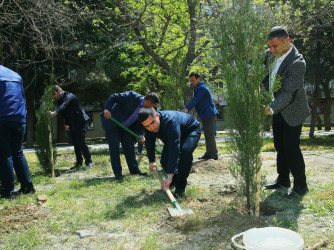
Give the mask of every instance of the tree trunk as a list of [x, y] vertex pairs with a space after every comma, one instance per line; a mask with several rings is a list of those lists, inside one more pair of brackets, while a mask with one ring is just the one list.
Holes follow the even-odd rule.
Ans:
[[321, 51], [321, 46], [320, 42], [317, 42], [316, 52], [317, 50], [315, 61], [315, 80], [313, 96], [313, 103], [311, 117], [311, 126], [310, 130], [309, 137], [313, 138], [314, 136], [314, 132], [316, 120], [317, 110], [318, 105], [319, 89], [319, 83], [323, 81], [321, 81], [322, 77], [322, 74], [320, 61]]
[[318, 94], [319, 90], [318, 83], [317, 80], [314, 85], [313, 99], [311, 103], [311, 120], [309, 136], [310, 138], [314, 138], [314, 133], [316, 122], [317, 111], [318, 101]]
[[258, 154], [256, 162], [257, 173], [256, 174], [256, 180], [257, 188], [255, 200], [255, 216], [259, 218], [260, 216], [260, 201], [261, 185], [260, 187], [261, 179], [261, 156], [262, 155]]
[[51, 123], [51, 119], [49, 119], [48, 128], [49, 147], [50, 153], [50, 162], [51, 166], [50, 167], [51, 173], [51, 177], [54, 178], [55, 176], [54, 162], [53, 151], [52, 138]]
[[[189, 17], [190, 18], [189, 35], [189, 43], [187, 52], [185, 60], [186, 60], [186, 64], [187, 68], [185, 74], [187, 78], [189, 74], [188, 66], [189, 67], [196, 57], [195, 47], [196, 45], [197, 36], [196, 31], [197, 33], [197, 28], [196, 9], [197, 1], [189, 0], [187, 0]], [[184, 89], [184, 105], [187, 105], [193, 98], [193, 88], [189, 86]], [[194, 110], [191, 114], [192, 114], [196, 113], [195, 112]]]
[[27, 111], [26, 132], [26, 146], [27, 148], [31, 148], [33, 147], [34, 131], [34, 126], [33, 128], [34, 122], [34, 117], [35, 113], [34, 111], [33, 92], [29, 90], [32, 88], [28, 88], [26, 96], [27, 104], [26, 102], [27, 107]]
[[326, 82], [322, 82], [322, 86], [324, 91], [325, 96], [325, 100], [323, 109], [324, 117], [324, 122], [325, 130], [331, 130], [331, 116], [330, 118], [331, 110], [331, 106], [330, 108], [331, 100], [331, 95], [330, 90], [328, 84], [330, 83]]

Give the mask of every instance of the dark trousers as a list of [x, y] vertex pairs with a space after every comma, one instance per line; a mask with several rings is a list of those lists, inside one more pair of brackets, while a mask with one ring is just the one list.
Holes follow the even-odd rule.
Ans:
[[[200, 138], [200, 128], [198, 131], [191, 132], [186, 138], [181, 138], [180, 147], [180, 151], [177, 166], [177, 173], [173, 177], [173, 182], [175, 183], [175, 187], [180, 189], [184, 189], [187, 184], [187, 179], [189, 175], [192, 166], [193, 158], [193, 153], [197, 146]], [[164, 146], [161, 157], [160, 163], [165, 171], [167, 166], [168, 160], [168, 147]]]
[[29, 170], [27, 162], [25, 157], [23, 153], [23, 147], [22, 145], [24, 138], [26, 128], [26, 124], [22, 123], [6, 121], [0, 121], [0, 179], [1, 185], [0, 192], [6, 195], [14, 191], [14, 170], [22, 188], [28, 187], [26, 188], [32, 187], [32, 182], [29, 176]]
[[305, 165], [302, 153], [299, 146], [302, 124], [294, 127], [289, 126], [284, 119], [280, 112], [278, 114], [273, 116], [273, 128], [274, 142], [275, 148], [277, 152], [277, 165], [278, 179], [281, 181], [289, 181], [289, 177], [290, 171], [294, 178], [294, 185], [299, 186], [306, 186]]
[[143, 151], [143, 143], [142, 145], [139, 141], [137, 146], [138, 148], [138, 153], [142, 153]]
[[92, 162], [91, 157], [91, 153], [90, 155], [89, 149], [86, 143], [85, 138], [86, 129], [84, 124], [84, 126], [80, 128], [78, 128], [70, 129], [70, 134], [72, 142], [73, 146], [74, 144], [74, 149], [76, 157], [76, 163], [82, 165], [83, 161], [83, 159], [82, 155], [83, 155], [85, 159], [85, 163], [87, 164]]
[[218, 151], [216, 146], [215, 133], [215, 125], [216, 115], [204, 120], [202, 120], [203, 129], [205, 138], [206, 146], [206, 155], [215, 156], [217, 155]]
[[122, 147], [125, 157], [130, 173], [138, 171], [138, 164], [136, 159], [135, 148], [135, 140], [134, 136], [130, 134], [126, 131], [119, 127], [114, 128], [106, 130], [106, 136], [108, 143], [109, 147], [110, 157], [112, 168], [115, 175], [120, 175], [122, 172], [122, 168], [120, 158], [120, 154], [119, 147], [121, 142]]

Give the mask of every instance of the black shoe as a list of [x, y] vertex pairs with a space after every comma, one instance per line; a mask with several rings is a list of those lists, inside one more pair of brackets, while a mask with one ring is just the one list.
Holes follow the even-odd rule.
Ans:
[[301, 196], [305, 195], [308, 191], [308, 186], [306, 185], [304, 186], [294, 186], [286, 195], [286, 197], [291, 198], [297, 196]]
[[32, 186], [30, 187], [22, 187], [18, 190], [14, 192], [14, 196], [18, 196], [24, 194], [34, 194], [36, 192], [34, 187]]
[[211, 159], [216, 160], [218, 160], [218, 155], [210, 155], [207, 159], [207, 160]]
[[200, 160], [207, 160], [209, 156], [209, 155], [205, 153], [203, 156], [197, 158]]
[[174, 197], [176, 198], [180, 198], [184, 197], [185, 193], [185, 188], [176, 188], [174, 192]]
[[291, 184], [290, 185], [290, 181], [281, 181], [277, 179], [274, 182], [266, 185], [265, 186], [266, 189], [276, 189], [280, 188], [285, 187], [289, 188]]
[[118, 180], [123, 180], [124, 178], [122, 174], [118, 174], [120, 175], [115, 175], [115, 179]]
[[205, 154], [197, 159], [202, 160], [207, 160], [211, 159], [216, 160], [218, 159], [218, 155], [211, 155]]
[[132, 175], [137, 175], [146, 176], [149, 174], [145, 172], [143, 172], [139, 169], [137, 170], [129, 173]]
[[80, 164], [76, 163], [73, 167], [70, 168], [70, 170], [76, 170], [82, 167], [82, 164]]
[[8, 193], [4, 194], [0, 194], [0, 199], [14, 200], [15, 199], [15, 195], [14, 197], [13, 193]]

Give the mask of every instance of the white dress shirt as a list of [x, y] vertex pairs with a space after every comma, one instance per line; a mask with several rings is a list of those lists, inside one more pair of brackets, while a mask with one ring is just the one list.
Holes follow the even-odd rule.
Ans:
[[[289, 54], [292, 50], [293, 46], [291, 43], [291, 46], [289, 50], [283, 55], [280, 57], [275, 59], [273, 68], [270, 74], [269, 83], [269, 91], [271, 92], [273, 86], [276, 78], [277, 72], [281, 64], [284, 60]], [[271, 114], [275, 114], [274, 113], [271, 107], [269, 107]], [[276, 100], [275, 99], [273, 93], [272, 94], [272, 101]]]

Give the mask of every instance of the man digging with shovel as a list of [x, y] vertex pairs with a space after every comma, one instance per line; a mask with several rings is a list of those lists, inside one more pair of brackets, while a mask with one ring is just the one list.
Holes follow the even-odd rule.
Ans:
[[193, 156], [193, 152], [197, 146], [201, 135], [200, 124], [192, 115], [176, 111], [163, 111], [157, 112], [151, 107], [144, 107], [139, 110], [138, 119], [147, 131], [145, 133], [145, 144], [149, 161], [149, 167], [151, 171], [155, 170], [157, 168], [155, 154], [155, 146], [156, 138], [159, 138], [164, 144], [160, 162], [162, 167], [167, 174], [166, 179], [161, 182], [161, 187], [164, 191], [172, 185], [175, 185], [174, 197], [180, 197], [184, 196], [188, 177], [192, 166]]
[[[160, 103], [160, 99], [156, 93], [151, 93], [145, 96], [144, 96], [132, 91], [128, 91], [123, 93], [115, 93], [110, 96], [105, 105], [104, 111], [101, 115], [102, 125], [106, 132], [106, 137], [108, 141], [112, 169], [116, 180], [123, 180], [122, 170], [119, 147], [121, 143], [130, 174], [134, 175], [136, 174], [146, 176], [147, 173], [140, 171], [137, 160], [136, 161], [135, 146], [136, 138], [114, 122], [117, 121], [130, 130], [138, 134], [141, 126], [137, 119], [139, 109], [146, 106], [155, 107]], [[112, 117], [116, 121], [111, 121]]]

